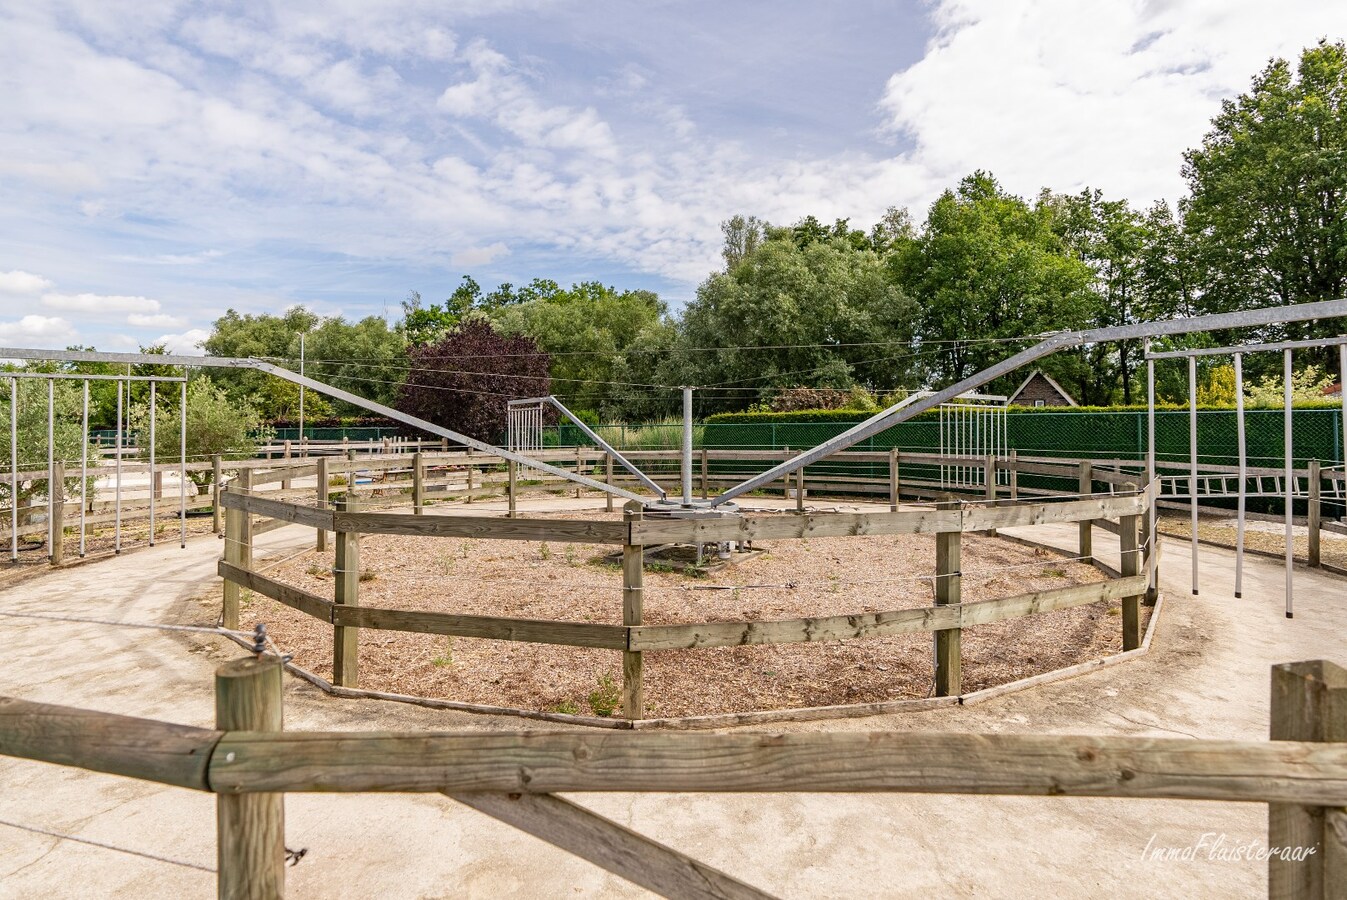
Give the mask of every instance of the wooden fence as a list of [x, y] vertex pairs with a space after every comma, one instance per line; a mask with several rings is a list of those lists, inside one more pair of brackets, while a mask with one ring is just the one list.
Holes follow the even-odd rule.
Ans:
[[[934, 634], [935, 696], [953, 698], [961, 696], [961, 632], [965, 628], [1103, 601], [1120, 600], [1123, 652], [1136, 651], [1142, 644], [1140, 608], [1149, 580], [1142, 572], [1141, 518], [1150, 506], [1150, 492], [1124, 482], [1112, 493], [1067, 500], [988, 498], [973, 507], [948, 502], [927, 508], [868, 513], [825, 513], [729, 516], [687, 519], [646, 517], [639, 502], [628, 503], [621, 522], [452, 515], [422, 516], [419, 504], [410, 512], [360, 512], [349, 494], [332, 508], [321, 460], [315, 498], [311, 506], [252, 493], [262, 479], [245, 471], [220, 498], [226, 513], [226, 548], [217, 570], [224, 580], [223, 626], [239, 628], [239, 589], [252, 590], [333, 626], [333, 685], [350, 690], [359, 686], [359, 630], [374, 629], [609, 649], [622, 652], [622, 714], [629, 726], [645, 719], [643, 653], [664, 650], [874, 638], [922, 632]], [[649, 625], [643, 623], [643, 560], [651, 545], [932, 533], [936, 538], [934, 606], [782, 620]], [[622, 625], [613, 625], [360, 607], [358, 574], [359, 545], [362, 534], [374, 534], [604, 544], [622, 547]], [[961, 535], [1012, 526], [1061, 522], [1081, 522], [1081, 557], [1089, 558], [1092, 524], [1111, 522], [1121, 537], [1121, 569], [1112, 580], [968, 603], [961, 603]], [[281, 582], [252, 570], [251, 539], [264, 525], [254, 524], [254, 515], [277, 524], [299, 524], [315, 529], [322, 549], [329, 531], [334, 534], [336, 558], [333, 596], [324, 597]], [[419, 454], [413, 470], [413, 497], [421, 495]], [[273, 482], [286, 477], [285, 470], [273, 470], [262, 477]], [[556, 714], [551, 717], [594, 724], [586, 718]]]
[[766, 734], [475, 732], [286, 732], [282, 730], [282, 666], [276, 657], [248, 657], [222, 666], [216, 673], [216, 728], [201, 728], [0, 697], [0, 753], [217, 794], [218, 895], [223, 898], [280, 898], [285, 884], [284, 794], [291, 792], [437, 792], [532, 834], [665, 897], [768, 897], [744, 882], [555, 795], [562, 792], [899, 792], [1197, 800], [1268, 803], [1268, 890], [1275, 898], [1341, 898], [1347, 892], [1347, 670], [1323, 660], [1273, 666], [1270, 742], [1109, 736], [880, 732]]

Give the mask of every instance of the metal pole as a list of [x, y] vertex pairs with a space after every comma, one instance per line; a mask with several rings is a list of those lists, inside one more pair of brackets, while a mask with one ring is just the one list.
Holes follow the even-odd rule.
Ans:
[[187, 452], [186, 448], [187, 432], [187, 384], [184, 380], [181, 384], [180, 401], [180, 523], [180, 546], [185, 549], [186, 527], [186, 516]]
[[1150, 480], [1154, 488], [1151, 495], [1148, 511], [1148, 538], [1150, 542], [1150, 551], [1148, 555], [1148, 603], [1155, 602], [1158, 589], [1158, 533], [1156, 508], [1160, 494], [1160, 487], [1162, 483], [1158, 472], [1155, 430], [1155, 394], [1154, 361], [1147, 360], [1147, 464]]
[[117, 387], [116, 433], [115, 442], [116, 449], [115, 466], [116, 470], [115, 477], [114, 507], [115, 509], [114, 552], [119, 554], [121, 547], [121, 505], [122, 483], [122, 460], [124, 444], [123, 437], [123, 394], [124, 382], [118, 381]]
[[1234, 597], [1242, 598], [1242, 577], [1245, 541], [1246, 489], [1247, 473], [1247, 455], [1242, 362], [1242, 353], [1235, 353], [1234, 358], [1239, 478], [1236, 549], [1236, 563]]
[[[299, 395], [299, 435], [300, 457], [305, 456], [304, 420], [305, 416], [305, 388], [301, 383]], [[305, 333], [300, 334], [300, 375], [303, 376], [305, 372]]]
[[1285, 614], [1288, 619], [1293, 617], [1293, 506], [1294, 475], [1293, 464], [1293, 402], [1292, 349], [1283, 350], [1284, 388], [1284, 460], [1285, 494]]
[[155, 546], [156, 483], [155, 479], [156, 449], [157, 386], [155, 383], [150, 383], [149, 423], [149, 477], [150, 481], [149, 504], [149, 546]]
[[55, 521], [55, 512], [54, 505], [56, 493], [53, 483], [54, 465], [54, 379], [48, 379], [47, 458], [48, 531], [47, 554], [48, 559], [52, 558], [55, 539], [53, 528]]
[[81, 457], [80, 495], [81, 499], [79, 557], [84, 558], [86, 554], [86, 512], [88, 504], [87, 490], [88, 480], [87, 465], [89, 402], [89, 381], [83, 381], [82, 404]]
[[683, 395], [683, 418], [682, 457], [682, 505], [691, 507], [692, 499], [692, 455], [693, 433], [692, 417], [693, 413], [693, 388], [685, 385], [682, 389]]
[[1191, 355], [1188, 359], [1189, 391], [1189, 405], [1190, 419], [1189, 426], [1190, 448], [1190, 502], [1192, 573], [1192, 593], [1197, 596], [1199, 592], [1198, 482], [1197, 426], [1196, 381], [1196, 357]]
[[18, 564], [18, 505], [19, 501], [18, 482], [18, 458], [17, 443], [18, 421], [17, 411], [18, 401], [18, 378], [10, 378], [11, 417], [10, 468], [11, 506], [11, 559], [14, 564]]

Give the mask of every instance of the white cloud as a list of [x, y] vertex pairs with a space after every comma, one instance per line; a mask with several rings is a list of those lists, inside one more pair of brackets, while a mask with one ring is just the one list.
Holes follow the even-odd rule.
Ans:
[[509, 253], [509, 249], [503, 242], [497, 242], [487, 246], [470, 248], [455, 252], [451, 257], [451, 264], [455, 266], [470, 267], [485, 265]]
[[978, 168], [989, 170], [1016, 193], [1031, 195], [1044, 185], [1063, 192], [1092, 186], [1142, 205], [1160, 198], [1175, 200], [1183, 193], [1181, 151], [1198, 145], [1222, 99], [1247, 90], [1252, 76], [1274, 55], [1293, 59], [1323, 34], [1340, 35], [1347, 31], [1347, 6], [1304, 0], [1283, 0], [1274, 8], [1259, 0], [1177, 0], [1173, 2], [1084, 4], [1067, 0], [1011, 0], [990, 4], [959, 0], [942, 0], [932, 13], [941, 30], [921, 61], [890, 78], [880, 103], [890, 126], [916, 142], [907, 158], [927, 167], [948, 182]]
[[140, 296], [101, 295], [92, 293], [69, 294], [49, 293], [42, 296], [41, 301], [42, 305], [52, 309], [94, 315], [150, 314], [157, 313], [160, 309], [160, 301]]
[[127, 317], [128, 324], [135, 327], [154, 328], [168, 328], [181, 327], [187, 324], [187, 320], [180, 317], [164, 314], [132, 314]]
[[45, 349], [69, 343], [76, 335], [75, 330], [69, 322], [59, 317], [48, 317], [37, 315], [27, 315], [15, 321], [0, 321], [0, 341], [17, 346], [34, 346]]
[[7, 272], [0, 272], [0, 294], [27, 295], [40, 293], [53, 287], [53, 283], [48, 279], [20, 270], [14, 270]]
[[168, 353], [183, 355], [204, 356], [205, 352], [198, 345], [210, 337], [210, 332], [203, 329], [191, 329], [182, 333], [161, 335], [149, 344], [154, 345], [162, 344]]

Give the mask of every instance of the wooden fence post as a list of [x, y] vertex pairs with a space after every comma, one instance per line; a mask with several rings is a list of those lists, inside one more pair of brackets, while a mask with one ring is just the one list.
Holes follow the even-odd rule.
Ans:
[[[1322, 898], [1347, 896], [1347, 812], [1341, 809], [1270, 802], [1268, 818], [1268, 849], [1273, 852], [1268, 859], [1268, 897], [1273, 898]], [[1271, 668], [1271, 739], [1310, 742], [1347, 742], [1347, 670], [1324, 659], [1275, 665]]]
[[[335, 530], [334, 601], [337, 605], [358, 606], [359, 563], [359, 533]], [[354, 688], [358, 686], [358, 650], [359, 628], [334, 625], [333, 640], [333, 685]], [[355, 512], [355, 503], [349, 496], [338, 501], [337, 509], [342, 512]]]
[[[623, 624], [630, 627], [642, 624], [643, 614], [643, 545], [627, 543], [623, 548]], [[641, 652], [623, 651], [623, 681], [622, 694], [624, 715], [629, 721], [644, 718], [643, 676], [643, 656]], [[641, 521], [643, 516], [643, 505], [638, 501], [629, 501], [624, 507], [624, 522], [628, 528], [628, 541], [632, 525]]]
[[48, 488], [50, 499], [49, 507], [51, 519], [50, 524], [50, 563], [53, 567], [62, 565], [64, 560], [64, 513], [65, 497], [64, 480], [65, 476], [64, 463], [59, 459], [53, 461], [53, 470], [49, 473]]
[[1009, 456], [1009, 496], [1012, 501], [1018, 499], [1018, 483], [1017, 450], [1011, 449]]
[[[239, 568], [251, 568], [252, 563], [251, 544], [251, 514], [246, 509], [225, 509], [224, 521], [225, 561]], [[225, 629], [236, 630], [240, 627], [240, 586], [226, 578], [223, 591], [222, 622]], [[252, 470], [245, 468], [238, 471], [234, 481], [228, 489], [230, 493], [246, 497], [251, 483]]]
[[[989, 507], [994, 507], [998, 498], [997, 471], [996, 457], [989, 454], [984, 463], [984, 477], [985, 499]], [[985, 532], [990, 536], [996, 536], [996, 528], [990, 528]]]
[[415, 515], [422, 515], [425, 496], [423, 461], [422, 453], [418, 450], [412, 454], [412, 499], [413, 511]]
[[708, 448], [701, 448], [700, 470], [701, 482], [701, 493], [702, 499], [709, 499], [709, 455]]
[[472, 503], [472, 493], [474, 489], [474, 467], [472, 459], [472, 447], [465, 448], [466, 491], [464, 503]]
[[517, 498], [516, 500], [518, 467], [516, 462], [512, 460], [507, 460], [507, 482], [508, 512], [507, 517], [512, 519], [517, 517]]
[[[1092, 534], [1093, 520], [1086, 519], [1078, 523], [1079, 538], [1078, 549], [1078, 556], [1081, 562], [1092, 563]], [[1093, 493], [1092, 465], [1089, 461], [1081, 460], [1079, 466], [1079, 493], [1083, 500]]]
[[[329, 457], [319, 455], [316, 459], [316, 506], [320, 509], [328, 509], [330, 489]], [[327, 533], [326, 529], [318, 528], [316, 539], [316, 550], [323, 553], [327, 548]]]
[[[576, 451], [576, 461], [575, 472], [578, 476], [583, 474], [583, 448], [577, 444]], [[574, 497], [578, 500], [581, 496], [581, 486], [577, 483], [574, 490]]]
[[[1123, 578], [1141, 574], [1141, 558], [1138, 535], [1140, 515], [1119, 516], [1120, 533], [1120, 563], [1119, 572]], [[1122, 642], [1124, 651], [1136, 649], [1141, 645], [1140, 608], [1141, 595], [1122, 597]], [[1127, 484], [1124, 488], [1135, 490], [1135, 485]]]
[[[612, 485], [613, 481], [614, 463], [613, 457], [611, 453], [605, 452], [605, 484]], [[614, 509], [614, 495], [609, 492], [605, 492], [605, 510], [611, 513]]]
[[797, 512], [803, 513], [805, 505], [805, 495], [806, 491], [805, 482], [805, 467], [803, 466], [796, 471], [796, 508]]
[[900, 496], [899, 465], [899, 454], [896, 447], [890, 449], [889, 456], [889, 506], [891, 512], [897, 512], [899, 508]]
[[[285, 440], [283, 446], [282, 460], [284, 465], [288, 465], [292, 458], [292, 444], [290, 440]], [[292, 486], [292, 482], [290, 478], [283, 478], [281, 484], [281, 488], [284, 492], [290, 490]]]
[[1318, 567], [1320, 563], [1321, 488], [1321, 464], [1319, 460], [1313, 459], [1308, 462], [1308, 564], [1313, 567]]
[[222, 511], [220, 505], [220, 499], [222, 488], [222, 458], [220, 454], [213, 454], [212, 459], [212, 526], [214, 534], [222, 534]]
[[[218, 897], [222, 900], [257, 900], [283, 897], [285, 884], [284, 793], [218, 793], [217, 798], [217, 833]], [[282, 664], [277, 657], [246, 657], [226, 664], [217, 669], [215, 677], [216, 728], [225, 731], [277, 732], [283, 729], [282, 696]]]
[[[961, 532], [944, 532], [936, 534], [936, 573], [934, 599], [936, 606], [961, 603]], [[935, 670], [935, 696], [958, 696], [961, 691], [961, 629], [937, 630], [934, 635]], [[953, 507], [941, 504], [947, 509]]]

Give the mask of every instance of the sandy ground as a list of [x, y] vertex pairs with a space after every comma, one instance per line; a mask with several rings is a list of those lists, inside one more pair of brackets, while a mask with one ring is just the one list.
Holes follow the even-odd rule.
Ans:
[[[1281, 555], [1285, 552], [1285, 523], [1260, 520], [1245, 520], [1245, 549]], [[1233, 548], [1237, 541], [1237, 519], [1225, 516], [1201, 515], [1198, 522], [1198, 535], [1200, 539]], [[1320, 530], [1320, 559], [1326, 564], [1347, 568], [1347, 535]], [[1166, 512], [1159, 520], [1160, 531], [1170, 536], [1190, 539], [1192, 534], [1191, 518], [1186, 513]], [[1307, 560], [1309, 549], [1308, 529], [1305, 525], [1293, 526], [1292, 535], [1295, 559]]]
[[[775, 620], [917, 608], [931, 605], [936, 541], [931, 534], [876, 537], [820, 538], [759, 544], [765, 553], [701, 578], [651, 569], [644, 578], [645, 624]], [[605, 557], [613, 548], [599, 545], [377, 536], [361, 538], [362, 606], [621, 625], [621, 575]], [[877, 639], [653, 652], [645, 655], [647, 718], [922, 698], [933, 692], [930, 635], [915, 634]], [[608, 715], [617, 701], [621, 662], [612, 651], [365, 630], [361, 636], [361, 686], [366, 689], [538, 710]], [[962, 642], [964, 691], [976, 690], [1121, 651], [1120, 603], [1105, 602], [972, 629]], [[962, 545], [963, 601], [969, 602], [1104, 580], [1098, 569], [1054, 554], [989, 537], [968, 535]], [[265, 621], [278, 645], [309, 671], [331, 679], [332, 627], [262, 596], [245, 599], [245, 614]], [[335, 559], [332, 551], [306, 553], [268, 570], [269, 576], [323, 596], [332, 596]], [[566, 519], [618, 519], [620, 514], [566, 513]], [[213, 589], [202, 600], [204, 617], [220, 602]]]
[[[572, 796], [597, 811], [781, 896], [1239, 897], [1265, 893], [1264, 865], [1208, 860], [1161, 863], [1141, 859], [1147, 843], [1184, 848], [1209, 833], [1240, 843], [1265, 838], [1266, 809], [1255, 804], [901, 795], [613, 795]], [[970, 707], [773, 728], [1164, 735], [1259, 740], [1267, 735], [1269, 665], [1312, 657], [1347, 662], [1342, 636], [1347, 618], [1340, 579], [1313, 571], [1297, 572], [1297, 617], [1282, 615], [1281, 568], [1274, 560], [1249, 559], [1244, 600], [1232, 600], [1232, 552], [1203, 548], [1203, 595], [1187, 595], [1187, 545], [1166, 540], [1161, 580], [1168, 597], [1151, 653], [1133, 662]], [[629, 897], [642, 892], [588, 864], [437, 796], [291, 796], [287, 798], [287, 844], [309, 852], [287, 875], [290, 895], [300, 897]], [[27, 761], [0, 760], [0, 821], [41, 828], [171, 860], [149, 859], [0, 825], [0, 897], [211, 897], [213, 874], [175, 863], [211, 868], [214, 863], [214, 800], [207, 795]], [[1, 619], [8, 643], [0, 664], [0, 694], [200, 725], [213, 722], [211, 670], [240, 651], [226, 640], [81, 624]], [[0, 609], [147, 622], [201, 619], [190, 598], [212, 577], [218, 545], [199, 540], [184, 550], [168, 545], [60, 572], [0, 591]], [[369, 701], [336, 701], [291, 678], [285, 687], [288, 729], [517, 729], [520, 722]], [[302, 549], [312, 533], [289, 527], [261, 537], [259, 545], [275, 553]], [[1070, 547], [1074, 525], [1014, 530]], [[1116, 564], [1116, 540], [1097, 532], [1096, 554]]]

